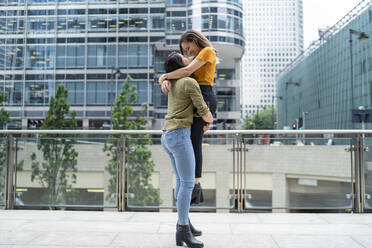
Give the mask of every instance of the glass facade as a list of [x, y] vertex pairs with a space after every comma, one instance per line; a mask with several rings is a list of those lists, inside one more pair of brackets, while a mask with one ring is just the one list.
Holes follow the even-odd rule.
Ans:
[[[241, 52], [244, 45], [242, 26], [242, 8], [241, 1], [221, 1], [151, 0], [145, 1], [123, 0], [11, 0], [0, 0], [0, 89], [9, 95], [5, 107], [20, 106], [12, 114], [13, 119], [30, 119], [31, 116], [41, 120], [45, 116], [50, 98], [54, 95], [58, 84], [63, 83], [69, 90], [69, 100], [71, 105], [75, 105], [78, 119], [86, 119], [93, 115], [98, 119], [107, 119], [108, 115], [100, 116], [97, 107], [106, 108], [103, 112], [107, 112], [118, 93], [127, 75], [132, 76], [132, 84], [136, 86], [139, 98], [138, 104], [149, 103], [148, 118], [162, 118], [162, 114], [157, 115], [166, 105], [166, 97], [162, 96], [156, 83], [158, 75], [162, 73], [164, 57], [171, 51], [178, 49], [178, 40], [181, 34], [188, 29], [200, 29], [215, 44], [230, 44]], [[113, 74], [113, 68], [120, 68], [122, 75], [117, 79]], [[160, 44], [165, 48], [161, 58], [156, 58]], [[90, 115], [88, 111], [96, 111]], [[236, 68], [224, 68], [232, 70]]]
[[[306, 51], [304, 55], [298, 58], [279, 75], [277, 83], [278, 91], [277, 96], [283, 100], [278, 100], [278, 129], [291, 125], [304, 116], [306, 129], [352, 129], [352, 98], [354, 102], [354, 110], [363, 105], [366, 109], [372, 109], [372, 41], [371, 36], [372, 24], [372, 9], [369, 1], [364, 1], [352, 12], [347, 15]], [[350, 44], [350, 29], [364, 32], [371, 37], [364, 42], [359, 41], [357, 35], [352, 35], [352, 48]], [[361, 129], [361, 123], [355, 123], [354, 128]], [[351, 57], [353, 62], [353, 73], [351, 78]], [[371, 124], [367, 122], [365, 129], [372, 128]], [[351, 90], [353, 80], [353, 95]]]

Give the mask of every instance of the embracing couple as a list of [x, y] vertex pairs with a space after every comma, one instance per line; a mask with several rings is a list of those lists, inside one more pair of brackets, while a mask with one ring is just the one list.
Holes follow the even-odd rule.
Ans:
[[174, 194], [175, 199], [177, 203], [178, 219], [176, 230], [176, 242], [177, 246], [181, 246], [185, 243], [188, 247], [195, 248], [203, 247], [203, 243], [195, 239], [195, 236], [201, 236], [201, 231], [196, 229], [191, 223], [189, 219], [189, 215], [190, 204], [203, 201], [202, 190], [199, 182], [201, 177], [202, 167], [202, 141], [204, 132], [211, 128], [213, 120], [213, 115], [216, 110], [216, 98], [213, 90], [214, 76], [216, 67], [217, 59], [215, 51], [206, 37], [198, 31], [192, 30], [188, 30], [181, 37], [179, 44], [181, 53], [172, 52], [167, 58], [164, 65], [166, 73], [162, 75], [159, 79], [163, 93], [168, 94], [168, 110], [165, 120], [161, 142], [164, 149], [169, 156], [176, 176], [176, 184]]

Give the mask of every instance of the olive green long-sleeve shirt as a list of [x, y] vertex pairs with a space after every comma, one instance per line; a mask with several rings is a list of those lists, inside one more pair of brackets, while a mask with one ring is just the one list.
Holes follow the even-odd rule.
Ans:
[[195, 79], [189, 77], [185, 77], [177, 80], [172, 80], [172, 86], [171, 90], [168, 94], [168, 112], [165, 118], [165, 123], [162, 130], [172, 130], [180, 128], [190, 128], [192, 124], [193, 120], [194, 108], [196, 108], [199, 116], [204, 116], [210, 111], [204, 100], [202, 96], [201, 91], [199, 85]]

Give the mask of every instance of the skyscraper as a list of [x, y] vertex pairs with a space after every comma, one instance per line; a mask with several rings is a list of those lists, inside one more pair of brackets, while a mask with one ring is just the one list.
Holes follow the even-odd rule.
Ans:
[[[51, 0], [0, 0], [0, 89], [6, 93], [8, 97], [5, 107], [10, 113], [13, 126], [27, 128], [40, 127], [47, 112], [50, 99], [55, 93], [58, 84], [62, 83], [68, 88], [71, 110], [76, 111], [79, 128], [99, 128], [109, 126], [113, 101], [118, 94], [127, 75], [131, 75], [132, 80], [131, 84], [137, 87], [139, 103], [134, 108], [134, 115], [138, 114], [141, 108], [140, 104], [147, 103], [149, 106], [147, 116], [152, 128], [160, 129], [166, 110], [166, 97], [161, 95], [157, 80], [158, 75], [162, 73], [164, 57], [171, 51], [178, 50], [178, 40], [181, 34], [188, 29], [198, 29], [207, 36], [214, 46], [221, 61], [216, 70], [216, 90], [219, 107], [216, 122], [234, 124], [239, 118], [239, 94], [240, 60], [243, 53], [244, 41], [242, 23], [242, 0]], [[122, 70], [120, 76], [113, 73], [118, 69]]]
[[242, 60], [242, 74], [241, 103], [242, 119], [249, 115], [253, 115], [266, 106], [272, 106], [276, 101], [276, 75], [304, 50], [303, 45], [303, 9], [302, 0], [245, 0], [243, 3], [244, 15], [244, 34], [246, 42], [245, 53]]

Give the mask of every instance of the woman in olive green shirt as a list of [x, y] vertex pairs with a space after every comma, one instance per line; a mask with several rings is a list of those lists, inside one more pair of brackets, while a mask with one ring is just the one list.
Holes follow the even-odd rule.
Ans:
[[[181, 247], [185, 242], [188, 247], [197, 248], [203, 247], [203, 243], [195, 239], [191, 231], [192, 226], [189, 220], [188, 214], [190, 206], [191, 195], [195, 182], [195, 158], [190, 136], [190, 130], [193, 120], [194, 108], [196, 108], [198, 113], [206, 123], [212, 123], [213, 119], [212, 115], [203, 98], [199, 85], [196, 80], [189, 77], [187, 77], [172, 81], [172, 89], [168, 94], [168, 112], [165, 118], [161, 140], [162, 146], [169, 156], [176, 176], [176, 185], [174, 195], [177, 202], [178, 220], [176, 236], [176, 244]], [[168, 57], [165, 63], [165, 68], [166, 72], [170, 72], [184, 66], [187, 61], [181, 54], [175, 53], [171, 53]]]

